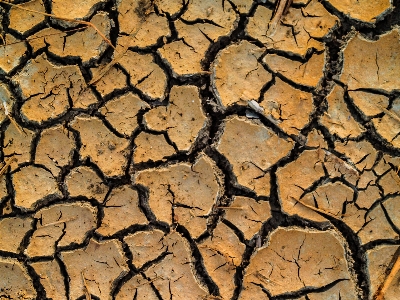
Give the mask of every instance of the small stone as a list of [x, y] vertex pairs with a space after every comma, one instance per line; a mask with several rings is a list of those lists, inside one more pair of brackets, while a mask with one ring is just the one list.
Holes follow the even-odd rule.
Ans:
[[141, 132], [135, 139], [135, 143], [136, 147], [134, 151], [134, 155], [133, 159], [134, 163], [138, 163], [150, 161], [157, 161], [161, 160], [165, 161], [167, 157], [172, 155], [176, 153], [174, 148], [166, 141], [164, 135], [160, 134], [150, 134], [145, 132]]
[[250, 240], [260, 229], [264, 222], [268, 220], [271, 216], [271, 208], [269, 202], [263, 201], [256, 201], [250, 198], [241, 196], [234, 196], [233, 201], [230, 206], [225, 209], [225, 219], [229, 221], [239, 229], [243, 232], [245, 239]]
[[65, 182], [67, 187], [68, 191], [70, 197], [85, 197], [89, 199], [96, 199], [100, 203], [102, 203], [108, 191], [108, 188], [94, 170], [89, 167], [83, 166], [71, 170], [70, 174], [66, 176]]
[[78, 249], [69, 251], [61, 252], [61, 258], [65, 265], [70, 280], [69, 299], [76, 299], [85, 295], [86, 287], [88, 293], [101, 299], [111, 299], [111, 292], [115, 286], [115, 280], [126, 274], [129, 270], [121, 243], [116, 240], [111, 240], [100, 242], [91, 239], [87, 247], [83, 249]]
[[133, 255], [133, 263], [137, 268], [141, 268], [144, 264], [151, 261], [155, 259], [168, 250], [167, 245], [164, 241], [165, 235], [162, 231], [156, 229], [151, 231], [142, 231], [131, 234], [124, 238], [124, 242], [125, 241], [129, 247]]
[[190, 151], [200, 132], [207, 124], [207, 118], [202, 108], [201, 101], [198, 88], [194, 86], [172, 86], [170, 94], [170, 100], [167, 106], [159, 106], [151, 110], [145, 114], [144, 119], [146, 124], [149, 129], [162, 132], [163, 131], [167, 131], [169, 137], [179, 150], [184, 151]]
[[30, 264], [38, 275], [39, 275], [41, 284], [43, 285], [47, 297], [52, 299], [63, 300], [67, 299], [64, 282], [64, 278], [61, 273], [60, 267], [56, 260], [50, 260], [52, 261], [35, 262]]
[[107, 102], [104, 107], [99, 110], [105, 117], [108, 122], [120, 133], [126, 136], [130, 136], [139, 126], [137, 118], [139, 111], [150, 107], [146, 102], [142, 101], [139, 97], [131, 92], [130, 92]]
[[51, 173], [42, 168], [33, 166], [27, 166], [22, 168], [17, 172], [12, 175], [12, 180], [15, 192], [15, 205], [25, 210], [33, 210], [42, 200], [50, 200], [62, 197], [62, 195], [58, 188], [57, 182]]
[[139, 206], [139, 197], [137, 191], [128, 186], [122, 186], [112, 190], [111, 194], [107, 198], [103, 203], [104, 211], [104, 215], [102, 219], [100, 227], [95, 231], [104, 236], [109, 236], [136, 224], [144, 225], [148, 223], [146, 218]]
[[3, 251], [15, 253], [19, 253], [19, 249], [21, 244], [28, 231], [32, 229], [32, 218], [28, 217], [27, 218], [15, 217], [5, 218], [0, 221], [0, 250]]
[[118, 137], [114, 134], [105, 126], [101, 120], [95, 117], [87, 117], [83, 116], [81, 117], [76, 117], [71, 123], [72, 128], [79, 131], [81, 140], [83, 145], [80, 150], [81, 157], [83, 158], [90, 157], [93, 162], [95, 162], [106, 176], [122, 176], [124, 173], [126, 168], [129, 143], [129, 140]]
[[68, 131], [61, 125], [46, 129], [42, 131], [40, 139], [37, 145], [35, 156], [35, 161], [37, 164], [41, 164], [51, 171], [54, 176], [58, 176], [62, 168], [70, 164], [72, 160], [73, 152], [75, 148], [75, 142], [72, 133]]
[[37, 294], [30, 277], [26, 269], [17, 259], [11, 258], [6, 258], [0, 257], [0, 289], [3, 299], [19, 299], [23, 300], [36, 299]]
[[257, 61], [262, 54], [264, 50], [246, 41], [241, 41], [240, 43], [231, 45], [219, 52], [212, 66], [212, 73], [211, 77], [214, 94], [223, 106], [228, 106], [235, 103], [239, 103], [242, 99], [246, 101], [259, 99], [261, 89], [272, 79], [272, 75]]

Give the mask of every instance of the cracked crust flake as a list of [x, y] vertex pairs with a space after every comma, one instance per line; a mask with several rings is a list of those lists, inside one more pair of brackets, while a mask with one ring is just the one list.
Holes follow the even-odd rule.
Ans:
[[[102, 219], [101, 224], [96, 231], [98, 233], [104, 236], [109, 236], [114, 234], [133, 225], [143, 225], [147, 224], [147, 220], [139, 206], [139, 197], [137, 191], [128, 186], [122, 186], [112, 190], [110, 194], [103, 203], [103, 211], [104, 215]], [[120, 219], [124, 220], [122, 223]]]
[[245, 249], [245, 246], [228, 226], [222, 223], [219, 223], [212, 233], [212, 236], [198, 246], [203, 259], [206, 270], [219, 288], [220, 294], [223, 299], [231, 299], [235, 288], [235, 281], [234, 277], [236, 272], [236, 268], [241, 264], [243, 253]]
[[72, 128], [78, 131], [83, 145], [80, 149], [80, 154], [82, 158], [90, 157], [99, 167], [105, 176], [123, 176], [126, 168], [127, 168], [129, 140], [121, 138], [116, 135], [107, 128], [101, 120], [95, 117], [82, 116], [80, 117], [76, 117], [70, 124]]
[[70, 279], [69, 299], [76, 299], [85, 295], [84, 292], [86, 288], [88, 293], [102, 299], [112, 299], [111, 292], [115, 285], [116, 280], [126, 274], [129, 270], [124, 254], [121, 243], [116, 240], [109, 240], [102, 242], [98, 242], [92, 239], [84, 249], [80, 249], [67, 251], [61, 253], [61, 258], [66, 267], [66, 270]]
[[170, 224], [178, 223], [186, 228], [194, 239], [206, 231], [207, 217], [211, 212], [212, 207], [221, 195], [223, 191], [220, 186], [219, 171], [212, 160], [203, 154], [193, 164], [183, 163], [174, 164], [164, 168], [146, 170], [137, 172], [134, 176], [135, 183], [142, 185], [149, 190], [149, 205], [158, 220]]
[[263, 6], [258, 6], [254, 15], [250, 20], [246, 28], [246, 33], [252, 37], [258, 39], [269, 49], [284, 51], [290, 54], [304, 56], [313, 49], [320, 51], [325, 50], [325, 46], [320, 40], [328, 35], [330, 31], [334, 28], [338, 21], [337, 17], [330, 14], [318, 0], [307, 1], [307, 5], [299, 8], [291, 7], [286, 15], [282, 17], [275, 30], [269, 30], [269, 24], [265, 21], [272, 18], [273, 10]]
[[199, 94], [199, 89], [194, 86], [174, 86], [171, 88], [169, 102], [167, 106], [160, 106], [151, 110], [144, 115], [144, 120], [148, 129], [161, 132], [166, 131], [169, 137], [179, 150], [184, 151], [189, 151], [198, 137], [202, 129], [206, 126], [207, 122], [206, 114], [203, 111]]
[[70, 132], [61, 125], [59, 126], [55, 126], [48, 129], [43, 130], [36, 148], [35, 159], [35, 163], [43, 165], [52, 172], [55, 177], [62, 171], [62, 168], [68, 165], [72, 162], [73, 151], [75, 150], [75, 140], [74, 140], [71, 132]]
[[34, 166], [27, 166], [22, 168], [12, 175], [12, 182], [15, 192], [15, 205], [24, 210], [33, 210], [42, 200], [50, 200], [63, 197], [57, 184], [57, 181], [51, 173], [43, 168]]
[[264, 85], [271, 81], [272, 77], [271, 73], [265, 70], [259, 60], [264, 50], [254, 45], [247, 41], [241, 41], [240, 43], [231, 45], [219, 52], [212, 66], [212, 80], [213, 90], [216, 97], [223, 106], [228, 106], [243, 101], [256, 100], [260, 98], [260, 92]]
[[392, 1], [388, 0], [377, 0], [373, 1], [365, 0], [328, 0], [328, 2], [341, 12], [346, 15], [350, 16], [352, 18], [365, 22], [375, 23], [378, 19], [382, 19], [383, 15], [389, 11], [392, 7]]
[[0, 290], [2, 295], [7, 299], [19, 299], [23, 300], [36, 299], [37, 293], [33, 285], [32, 279], [30, 277], [27, 271], [25, 266], [15, 258], [6, 258], [0, 257]]
[[[251, 257], [249, 266], [247, 267], [244, 279], [244, 290], [241, 292], [247, 294], [246, 288], [254, 283], [258, 285], [256, 292], [259, 297], [263, 298], [264, 293], [261, 288], [268, 290], [271, 295], [275, 296], [289, 292], [293, 292], [301, 290], [308, 287], [322, 287], [339, 280], [352, 280], [348, 268], [348, 264], [346, 261], [346, 252], [345, 247], [341, 239], [332, 231], [327, 231], [323, 232], [292, 227], [293, 228], [279, 228], [270, 234], [267, 244], [263, 247], [258, 249]], [[241, 299], [247, 299], [243, 295]]]
[[139, 126], [137, 118], [137, 114], [142, 110], [149, 108], [149, 105], [145, 102], [141, 100], [139, 96], [131, 92], [123, 95], [109, 101], [98, 111], [104, 115], [106, 120], [121, 134], [126, 136], [130, 136]]
[[237, 183], [250, 189], [260, 195], [268, 196], [270, 191], [270, 180], [269, 169], [281, 159], [287, 155], [293, 147], [293, 141], [281, 138], [268, 128], [257, 122], [241, 117], [232, 117], [227, 120], [223, 134], [219, 142], [216, 146], [217, 150], [226, 157], [233, 167], [233, 172], [237, 179]]
[[73, 244], [82, 244], [87, 236], [88, 232], [96, 228], [97, 209], [88, 203], [82, 202], [77, 202], [70, 204], [56, 204], [38, 211], [33, 217], [38, 220], [37, 226], [30, 240], [30, 242], [25, 252], [29, 257], [44, 256], [50, 256], [54, 254], [55, 250], [59, 247], [64, 247]]
[[82, 166], [72, 169], [70, 173], [66, 176], [65, 183], [66, 184], [69, 196], [73, 198], [80, 197], [85, 197], [89, 199], [94, 199], [101, 203], [103, 202], [106, 195], [108, 191], [108, 187], [96, 173], [91, 167]]

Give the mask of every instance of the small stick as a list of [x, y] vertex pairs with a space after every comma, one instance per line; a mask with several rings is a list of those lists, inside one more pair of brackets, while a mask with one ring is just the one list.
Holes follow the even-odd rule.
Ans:
[[267, 36], [269, 36], [273, 35], [276, 31], [279, 22], [282, 18], [282, 16], [286, 14], [293, 1], [294, 0], [277, 0], [276, 6], [274, 11], [273, 16], [268, 25]]
[[400, 118], [397, 114], [393, 112], [388, 110], [382, 106], [377, 104], [373, 105], [375, 106], [383, 111], [391, 117], [400, 123]]
[[[98, 75], [93, 78], [89, 83], [89, 85], [95, 84], [117, 63], [118, 63], [121, 58], [125, 56], [126, 52], [128, 51], [128, 47], [123, 47], [123, 51], [117, 56], [109, 63], [103, 68], [99, 71]], [[144, 19], [142, 19], [136, 32], [132, 34], [131, 32], [130, 37], [134, 38], [137, 35], [141, 28], [144, 22]]]
[[84, 291], [86, 300], [92, 300], [91, 295], [89, 292], [88, 286], [87, 286], [85, 277], [84, 276], [84, 271], [81, 271], [81, 274], [84, 287]]
[[6, 162], [4, 166], [0, 169], [0, 177], [5, 173], [7, 169], [11, 164], [12, 163], [17, 161], [18, 160], [14, 157], [12, 158]]
[[227, 207], [219, 206], [215, 208], [222, 209], [244, 209], [244, 207], [238, 206], [233, 206]]
[[340, 219], [337, 216], [327, 211], [325, 211], [321, 209], [315, 207], [307, 204], [304, 202], [293, 197], [291, 197], [292, 199], [306, 207], [316, 212], [331, 216], [332, 217], [336, 219]]
[[42, 226], [37, 229], [43, 228], [47, 226], [50, 226], [59, 224], [68, 222], [73, 221], [77, 219], [77, 217], [74, 217], [69, 219], [63, 220], [61, 220], [54, 222], [42, 225]]
[[55, 15], [42, 12], [26, 8], [19, 5], [14, 4], [1, 0], [0, 0], [0, 4], [1, 3], [14, 7], [16, 7], [19, 9], [30, 12], [39, 14], [53, 18], [69, 22], [85, 25], [89, 27], [92, 27], [102, 38], [105, 41], [116, 51], [117, 51], [115, 47], [107, 37], [92, 23], [87, 21], [73, 19], [62, 17], [57, 16]]
[[21, 128], [19, 124], [9, 115], [6, 116], [9, 118], [9, 119], [17, 129], [18, 130], [20, 134], [22, 134], [26, 135], [26, 132], [22, 129]]
[[392, 282], [394, 278], [400, 269], [400, 255], [398, 255], [396, 260], [389, 274], [385, 279], [381, 288], [378, 292], [375, 298], [375, 300], [384, 300], [384, 295], [387, 290]]

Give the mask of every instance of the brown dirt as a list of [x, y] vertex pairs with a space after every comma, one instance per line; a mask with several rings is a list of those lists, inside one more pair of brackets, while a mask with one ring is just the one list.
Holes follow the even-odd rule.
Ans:
[[21, 0], [0, 2], [0, 162], [0, 299], [118, 299], [201, 299], [398, 300], [400, 292], [400, 100], [400, 0], [293, 0], [289, 10], [277, 19], [274, 13], [276, 5], [287, 1], [261, 0]]

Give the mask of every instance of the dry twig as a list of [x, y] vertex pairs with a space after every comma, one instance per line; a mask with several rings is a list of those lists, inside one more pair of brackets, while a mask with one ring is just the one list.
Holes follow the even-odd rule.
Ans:
[[387, 290], [395, 277], [400, 269], [400, 255], [398, 255], [394, 264], [388, 275], [385, 279], [379, 290], [375, 297], [375, 300], [384, 300], [385, 298], [384, 296]]
[[288, 10], [292, 4], [293, 0], [277, 0], [274, 12], [273, 11], [273, 16], [268, 25], [267, 36], [271, 36], [275, 33], [279, 23], [284, 15], [287, 14]]
[[18, 160], [14, 157], [12, 157], [12, 158], [8, 160], [0, 170], [0, 178], [3, 175], [11, 164], [12, 163], [17, 161]]

